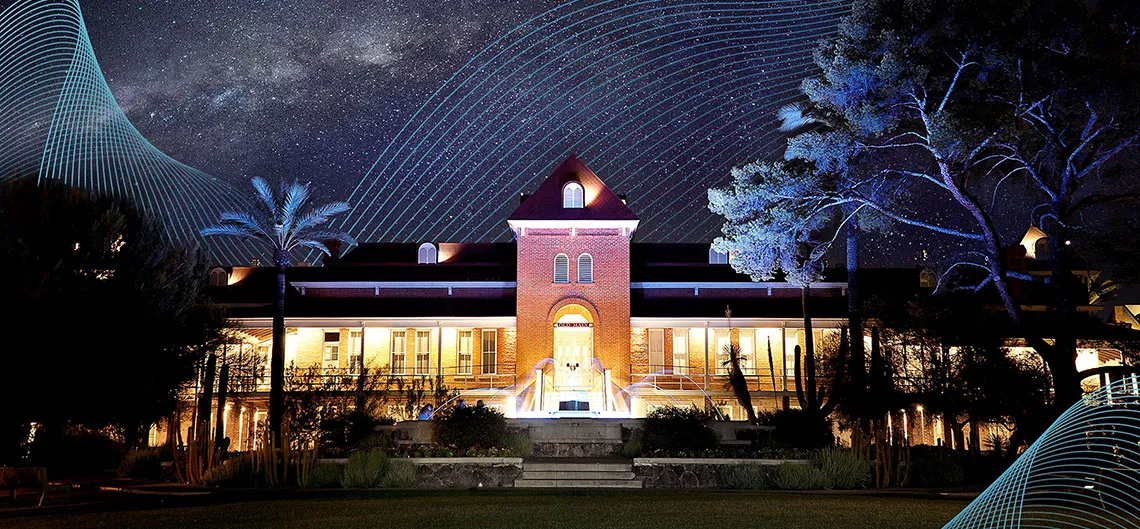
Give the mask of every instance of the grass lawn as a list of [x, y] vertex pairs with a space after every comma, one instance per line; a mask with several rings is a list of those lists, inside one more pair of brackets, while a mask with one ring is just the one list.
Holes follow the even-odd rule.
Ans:
[[860, 529], [865, 528], [939, 528], [966, 505], [965, 501], [896, 497], [860, 494], [825, 494], [770, 492], [658, 491], [580, 491], [493, 491], [378, 491], [319, 496], [301, 494], [270, 500], [222, 502], [182, 506], [166, 506], [113, 503], [103, 508], [60, 508], [12, 517], [0, 516], [0, 525], [8, 529], [49, 528], [81, 529], [91, 527], [166, 529], [193, 528], [252, 528], [267, 527], [324, 529], [401, 527], [429, 529], [495, 528], [555, 528], [578, 529], [603, 528], [689, 529], [716, 528]]

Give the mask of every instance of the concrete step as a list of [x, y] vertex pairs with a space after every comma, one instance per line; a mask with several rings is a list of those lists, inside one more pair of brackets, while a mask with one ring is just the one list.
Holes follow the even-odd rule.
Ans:
[[529, 470], [524, 470], [521, 479], [586, 480], [627, 480], [634, 479], [635, 475], [632, 471], [580, 471], [546, 470], [539, 471]]
[[523, 466], [523, 471], [565, 471], [569, 472], [590, 471], [615, 472], [627, 472], [632, 470], [632, 463], [610, 462], [584, 462], [524, 461]]
[[520, 478], [515, 480], [514, 485], [517, 488], [642, 488], [642, 479], [575, 479], [571, 480], [555, 479], [532, 479]]

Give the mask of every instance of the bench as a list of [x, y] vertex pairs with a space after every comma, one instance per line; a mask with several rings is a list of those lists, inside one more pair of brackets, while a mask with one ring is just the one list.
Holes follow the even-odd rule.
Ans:
[[21, 492], [28, 492], [39, 493], [40, 498], [36, 506], [42, 506], [45, 499], [49, 492], [58, 491], [67, 493], [70, 498], [71, 486], [64, 484], [53, 484], [48, 481], [46, 468], [38, 467], [0, 467], [0, 490], [9, 490], [13, 502]]

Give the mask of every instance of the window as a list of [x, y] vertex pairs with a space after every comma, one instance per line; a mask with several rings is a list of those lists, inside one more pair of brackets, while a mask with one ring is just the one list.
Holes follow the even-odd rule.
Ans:
[[473, 331], [458, 331], [457, 344], [457, 374], [472, 374]]
[[578, 259], [578, 283], [593, 283], [593, 265], [592, 256], [589, 254], [581, 254]]
[[324, 353], [323, 360], [325, 364], [335, 364], [339, 361], [340, 333], [338, 332], [324, 332]]
[[654, 373], [662, 371], [665, 367], [664, 356], [665, 352], [664, 343], [664, 329], [649, 329], [648, 334], [648, 350], [649, 372]]
[[270, 369], [270, 342], [266, 342], [263, 344], [259, 344], [257, 348], [258, 361], [257, 378], [257, 384], [264, 384], [268, 382]]
[[209, 286], [226, 286], [228, 282], [228, 274], [223, 268], [213, 268], [209, 274]]
[[569, 261], [567, 254], [558, 254], [554, 260], [554, 283], [569, 283], [568, 273]]
[[728, 264], [729, 261], [727, 253], [718, 251], [710, 246], [709, 255], [709, 264]]
[[673, 335], [673, 373], [681, 375], [688, 375], [688, 336], [687, 329], [675, 329]]
[[752, 329], [740, 329], [739, 332], [739, 361], [741, 369], [744, 374], [751, 374], [750, 368], [752, 368], [755, 356], [755, 331]]
[[481, 372], [485, 374], [493, 374], [497, 372], [497, 330], [484, 330], [482, 333], [482, 359], [482, 368]]
[[406, 373], [406, 331], [392, 331], [392, 338], [390, 366], [392, 374], [402, 374]]
[[568, 208], [579, 209], [584, 207], [584, 188], [577, 182], [568, 182], [563, 189], [563, 208]]
[[430, 243], [424, 243], [419, 246], [417, 261], [418, 264], [437, 264], [437, 250], [434, 244]]
[[348, 373], [354, 375], [360, 374], [362, 365], [363, 331], [350, 331]]
[[717, 330], [715, 333], [715, 359], [716, 357], [715, 373], [721, 375], [728, 374], [729, 370], [728, 364], [730, 355], [728, 349], [731, 343], [729, 334], [727, 330]]
[[416, 340], [415, 344], [416, 348], [415, 365], [414, 370], [415, 374], [428, 374], [430, 369], [430, 331], [416, 331]]

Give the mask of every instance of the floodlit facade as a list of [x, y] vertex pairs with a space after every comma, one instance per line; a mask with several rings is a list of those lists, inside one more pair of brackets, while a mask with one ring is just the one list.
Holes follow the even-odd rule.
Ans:
[[[389, 395], [386, 414], [407, 419], [417, 413], [404, 396], [415, 391], [494, 406], [509, 417], [640, 417], [660, 405], [706, 406], [733, 420], [747, 417], [727, 385], [729, 345], [738, 347], [754, 406], [762, 411], [795, 406], [794, 347], [805, 343], [800, 288], [784, 282], [755, 282], [731, 269], [728, 256], [713, 251], [708, 244], [634, 243], [639, 217], [579, 159], [570, 156], [506, 219], [514, 240], [506, 243], [365, 243], [320, 267], [294, 267], [288, 273], [285, 362], [289, 370], [287, 389], [310, 383], [342, 391]], [[240, 326], [234, 341], [219, 352], [232, 366], [232, 403], [223, 421], [236, 449], [247, 449], [267, 410], [273, 268], [215, 268], [210, 275], [213, 296]], [[845, 278], [841, 271], [812, 286], [809, 299], [817, 345], [842, 325], [847, 303]], [[861, 283], [884, 299], [908, 300], [933, 286], [930, 276], [916, 269], [867, 269]]]

